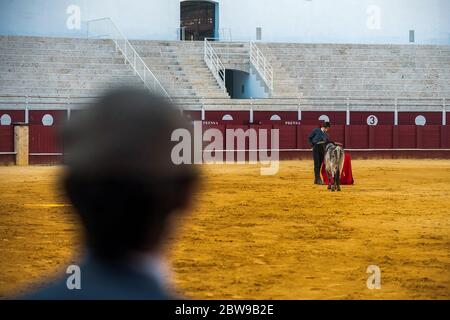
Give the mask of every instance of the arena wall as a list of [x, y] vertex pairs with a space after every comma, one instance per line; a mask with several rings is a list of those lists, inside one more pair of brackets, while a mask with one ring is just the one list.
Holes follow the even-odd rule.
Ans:
[[[409, 42], [409, 30], [415, 30], [415, 44], [450, 44], [450, 20], [447, 15], [450, 10], [450, 2], [446, 0], [414, 0], [402, 1], [380, 0], [323, 0], [319, 1], [295, 0], [276, 1], [272, 0], [216, 0], [211, 2], [218, 3], [218, 28], [227, 37], [239, 40], [256, 39], [256, 27], [262, 28], [262, 41], [275, 42], [377, 43], [404, 44]], [[44, 0], [31, 2], [27, 0], [0, 1], [0, 34], [11, 35], [86, 37], [88, 20], [106, 17], [111, 17], [130, 39], [166, 40], [177, 40], [180, 21], [180, 0], [98, 0], [94, 1], [78, 0]]]
[[[319, 113], [328, 115], [333, 124], [330, 133], [330, 138], [335, 141], [343, 143], [345, 148], [356, 158], [450, 158], [450, 132], [448, 114], [446, 125], [442, 125], [442, 113], [436, 112], [420, 113], [426, 116], [427, 121], [426, 125], [417, 125], [413, 122], [418, 112], [404, 112], [399, 115], [399, 125], [393, 125], [393, 116], [385, 112], [366, 112], [381, 117], [385, 117], [385, 123], [374, 126], [363, 122], [364, 116], [351, 117], [352, 121], [350, 125], [345, 125], [345, 112], [302, 112], [302, 120], [297, 120], [298, 113], [286, 111], [277, 112], [282, 120], [270, 120], [270, 116], [274, 113], [266, 111], [254, 112], [254, 122], [250, 123], [249, 112], [243, 111], [206, 111], [203, 123], [203, 130], [210, 128], [219, 129], [225, 138], [226, 129], [279, 129], [279, 146], [281, 158], [310, 158], [310, 148], [307, 138], [312, 129], [317, 127]], [[64, 110], [28, 110], [29, 128], [29, 164], [53, 164], [60, 163], [64, 149], [59, 137], [59, 129], [61, 125], [68, 117], [68, 112]], [[14, 123], [23, 123], [26, 117], [24, 110], [1, 110], [0, 115], [8, 114], [11, 118], [11, 125], [0, 125], [0, 163], [14, 163]], [[201, 120], [200, 112], [189, 111], [185, 113], [193, 120]], [[223, 121], [222, 117], [227, 113], [233, 116], [233, 121]], [[247, 141], [245, 149], [249, 149]], [[50, 115], [51, 123], [47, 121]]]

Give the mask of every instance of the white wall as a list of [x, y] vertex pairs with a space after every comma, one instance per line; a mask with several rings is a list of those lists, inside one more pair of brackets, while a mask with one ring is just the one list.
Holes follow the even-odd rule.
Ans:
[[[408, 30], [416, 29], [416, 43], [425, 44], [450, 44], [450, 0], [216, 0], [219, 4], [219, 28], [230, 30], [233, 38], [237, 40], [255, 39], [256, 27], [262, 27], [263, 41], [296, 42], [339, 42], [362, 43], [408, 43]], [[86, 35], [86, 20], [102, 17], [111, 17], [130, 39], [158, 39], [175, 40], [177, 36], [176, 30], [179, 25], [179, 0], [0, 0], [0, 34], [81, 37]], [[76, 5], [80, 10], [81, 24], [79, 29], [68, 29], [66, 23], [70, 15], [66, 11], [70, 5]]]
[[[138, 39], [173, 40], [177, 39], [177, 29], [180, 23], [179, 12], [179, 0], [174, 0], [0, 0], [0, 34], [7, 35], [59, 36], [70, 37], [86, 37], [86, 21], [103, 17], [110, 17], [130, 39]], [[70, 22], [74, 12], [66, 13], [73, 5], [79, 8], [81, 24], [79, 28], [71, 28], [67, 26], [67, 22], [73, 26]]]
[[[220, 0], [220, 14], [221, 28], [231, 28], [234, 39], [254, 39], [256, 34], [256, 27], [262, 27], [263, 41], [290, 42], [339, 42], [362, 43], [409, 43], [409, 29], [416, 29], [416, 43], [450, 44], [450, 0], [281, 0]], [[239, 2], [239, 10], [235, 9]], [[379, 14], [377, 19], [377, 9]]]

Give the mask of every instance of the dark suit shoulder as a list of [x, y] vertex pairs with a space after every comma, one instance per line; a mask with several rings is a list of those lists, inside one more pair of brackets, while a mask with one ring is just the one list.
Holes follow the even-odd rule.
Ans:
[[96, 264], [89, 263], [80, 267], [81, 273], [81, 289], [69, 289], [67, 285], [67, 278], [62, 277], [31, 293], [20, 298], [28, 300], [101, 300], [105, 299], [136, 300], [169, 300], [174, 298], [161, 287], [157, 280], [152, 277], [131, 270], [127, 268], [110, 268], [100, 267]]

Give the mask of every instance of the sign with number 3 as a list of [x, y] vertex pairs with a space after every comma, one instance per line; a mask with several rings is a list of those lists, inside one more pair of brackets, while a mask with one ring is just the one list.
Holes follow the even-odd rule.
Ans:
[[378, 118], [374, 115], [369, 115], [367, 119], [367, 125], [374, 126], [376, 126], [378, 123]]

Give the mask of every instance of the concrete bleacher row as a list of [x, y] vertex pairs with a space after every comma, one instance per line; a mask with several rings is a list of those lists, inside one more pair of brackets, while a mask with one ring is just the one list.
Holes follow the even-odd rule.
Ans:
[[[374, 101], [381, 98], [450, 98], [450, 46], [313, 44], [258, 43], [259, 47], [274, 67], [274, 89], [271, 102], [275, 106], [283, 105], [283, 99], [305, 97], [329, 97], [370, 98]], [[129, 65], [124, 64], [123, 56], [115, 51], [115, 46], [111, 40], [0, 36], [0, 95], [96, 96], [104, 90], [124, 83], [138, 85], [144, 85]], [[234, 106], [233, 100], [222, 90], [204, 62], [203, 42], [159, 41], [136, 40], [131, 42], [145, 62], [175, 101], [181, 104], [188, 99], [191, 108], [201, 108], [206, 100], [215, 108]], [[226, 68], [251, 71], [248, 42], [211, 42]], [[235, 102], [237, 108], [243, 104], [240, 100]]]
[[304, 96], [320, 96], [377, 97], [448, 97], [450, 93], [450, 46], [387, 45], [337, 44], [299, 44], [259, 43], [260, 48], [273, 65], [275, 71], [274, 78], [274, 97], [284, 97], [302, 92]]
[[109, 88], [125, 83], [136, 85], [143, 85], [138, 77], [134, 75], [133, 70], [125, 64], [122, 56], [115, 52], [115, 48], [110, 40], [97, 40], [58, 38], [0, 36], [0, 94], [5, 95], [82, 96], [94, 96]]

